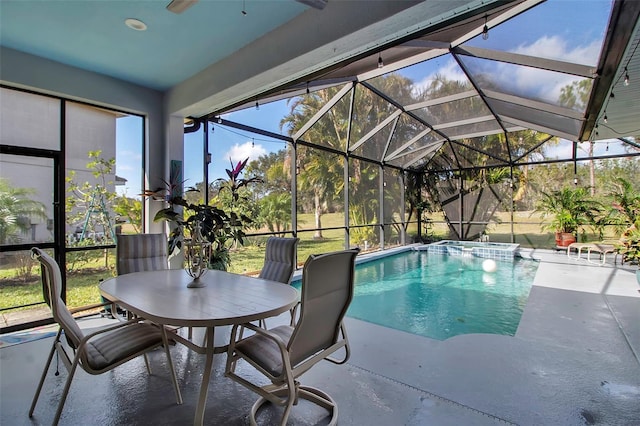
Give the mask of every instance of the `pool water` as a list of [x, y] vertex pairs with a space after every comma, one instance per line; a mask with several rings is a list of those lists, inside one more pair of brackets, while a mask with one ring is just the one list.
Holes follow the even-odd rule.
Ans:
[[354, 318], [438, 340], [443, 340], [456, 335], [472, 333], [484, 333], [514, 335], [518, 326], [538, 266], [538, 262], [517, 258], [512, 261], [498, 261], [496, 272], [488, 273], [483, 270], [482, 263], [487, 259], [436, 254], [420, 251], [409, 251], [357, 265], [355, 294], [347, 315]]

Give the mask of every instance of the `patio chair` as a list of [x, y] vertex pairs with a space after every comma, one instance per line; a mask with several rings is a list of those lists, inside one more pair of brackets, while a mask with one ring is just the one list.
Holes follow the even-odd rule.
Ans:
[[117, 234], [116, 259], [116, 272], [119, 275], [143, 271], [164, 270], [168, 269], [167, 238], [164, 234]]
[[[58, 423], [75, 373], [78, 366], [91, 375], [99, 375], [143, 354], [148, 373], [152, 374], [150, 368], [146, 353], [163, 345], [166, 356], [178, 404], [182, 404], [182, 399], [171, 357], [166, 332], [163, 328], [135, 319], [115, 324], [87, 334], [82, 331], [61, 297], [62, 282], [60, 268], [55, 260], [38, 248], [32, 248], [32, 257], [40, 262], [45, 300], [51, 309], [54, 321], [59, 324], [59, 330], [54, 340], [29, 411], [29, 417], [32, 417], [48, 370], [55, 352], [59, 355], [68, 372], [63, 392], [54, 418], [53, 425]], [[63, 333], [68, 346], [72, 351], [73, 357], [70, 357], [61, 338]]]
[[[271, 237], [267, 239], [264, 264], [259, 276], [259, 278], [280, 282], [286, 284], [290, 284], [296, 268], [296, 249], [299, 242], [299, 238]], [[291, 311], [291, 325], [294, 324], [297, 308], [297, 304]], [[266, 329], [266, 324], [264, 320], [260, 320], [260, 324]]]
[[290, 284], [294, 272], [296, 267], [296, 249], [299, 242], [299, 238], [271, 237], [267, 239], [264, 264], [258, 278], [262, 278], [287, 284]]
[[[118, 234], [116, 237], [117, 241], [116, 250], [116, 271], [117, 275], [122, 275], [136, 272], [162, 270], [168, 270], [168, 246], [166, 234]], [[179, 327], [164, 326], [166, 329], [172, 332], [177, 332]], [[188, 338], [192, 339], [192, 328], [188, 327]], [[128, 318], [131, 318], [131, 314], [125, 312]], [[170, 343], [175, 343], [170, 337]]]
[[[136, 272], [168, 269], [167, 240], [165, 234], [117, 234], [116, 239], [116, 271], [117, 275], [122, 275]], [[109, 306], [105, 308], [106, 314], [118, 318], [111, 310]], [[127, 312], [119, 307], [116, 307], [117, 313], [130, 316]], [[108, 302], [103, 297], [102, 302]]]
[[[253, 405], [250, 415], [252, 424], [256, 424], [256, 416], [261, 406], [268, 401], [276, 405], [285, 407], [280, 425], [285, 425], [293, 406], [302, 398], [327, 409], [331, 414], [330, 425], [337, 424], [338, 409], [335, 401], [326, 393], [318, 389], [300, 385], [298, 378], [320, 361], [325, 359], [337, 364], [344, 364], [350, 356], [349, 343], [343, 321], [344, 316], [353, 297], [355, 260], [359, 248], [332, 253], [310, 256], [304, 264], [301, 293], [300, 316], [295, 326], [283, 325], [267, 330], [248, 324], [233, 326], [225, 371], [226, 376], [260, 395], [260, 399]], [[270, 380], [271, 384], [261, 385], [251, 382], [248, 375], [239, 376], [236, 372], [237, 363], [242, 358]], [[235, 339], [243, 327], [251, 329], [256, 333], [241, 340]], [[344, 358], [336, 359], [330, 356], [344, 347]]]

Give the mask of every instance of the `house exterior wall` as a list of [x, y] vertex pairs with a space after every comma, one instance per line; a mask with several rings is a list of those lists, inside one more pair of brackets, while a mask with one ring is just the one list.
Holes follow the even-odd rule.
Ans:
[[[171, 117], [164, 109], [164, 93], [95, 73], [68, 66], [60, 63], [4, 47], [0, 47], [2, 62], [0, 69], [0, 83], [5, 85], [63, 97], [67, 99], [76, 100], [145, 116], [145, 187], [154, 188], [162, 185], [162, 180], [166, 179], [171, 159], [182, 160], [182, 117]], [[145, 232], [161, 232], [165, 225], [148, 220], [162, 207], [159, 203], [150, 203], [147, 199], [146, 205], [147, 226]], [[10, 105], [10, 100], [3, 97], [0, 103]], [[177, 146], [170, 150], [169, 144]], [[37, 119], [34, 115], [34, 126]]]

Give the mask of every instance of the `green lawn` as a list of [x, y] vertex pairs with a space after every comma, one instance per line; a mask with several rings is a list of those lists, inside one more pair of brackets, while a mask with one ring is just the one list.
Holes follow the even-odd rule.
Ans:
[[[69, 254], [70, 258], [76, 260], [68, 264], [73, 270], [67, 273], [67, 290], [68, 306], [73, 307], [86, 306], [100, 301], [98, 287], [99, 281], [115, 275], [115, 250], [100, 250], [79, 254]], [[3, 263], [0, 269], [0, 308], [6, 308], [33, 303], [43, 302], [42, 291], [39, 276], [39, 269], [33, 264], [30, 269], [9, 267]], [[298, 236], [301, 240], [298, 247], [298, 262], [301, 266], [309, 255], [344, 249], [345, 234], [342, 229], [322, 231], [322, 239], [314, 239], [314, 231], [299, 231]], [[523, 247], [550, 248], [555, 246], [553, 234], [549, 232], [541, 232], [540, 221], [526, 212], [515, 212], [514, 220], [521, 223], [514, 224], [515, 241]], [[249, 237], [247, 244], [232, 251], [230, 271], [235, 273], [248, 274], [258, 273], [263, 264], [266, 236]], [[501, 212], [498, 216], [502, 223], [491, 224], [487, 230], [490, 241], [503, 242], [511, 242], [510, 214]], [[448, 238], [449, 231], [441, 216], [433, 215], [434, 224], [431, 229], [432, 235], [438, 239]], [[340, 213], [322, 215], [322, 227], [344, 227], [344, 215]], [[301, 228], [311, 229], [314, 225], [314, 218], [312, 214], [300, 215]], [[588, 241], [598, 240], [598, 236], [592, 233], [587, 236]], [[21, 259], [23, 266], [28, 259], [23, 252]], [[616, 239], [614, 234], [604, 236], [609, 239]], [[28, 278], [19, 280], [20, 275]], [[374, 241], [372, 249], [377, 247]]]

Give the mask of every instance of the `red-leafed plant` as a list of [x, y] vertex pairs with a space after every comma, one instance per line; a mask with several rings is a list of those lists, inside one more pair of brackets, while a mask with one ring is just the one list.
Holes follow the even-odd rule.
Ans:
[[[175, 190], [175, 183], [155, 191], [145, 191], [144, 196], [166, 200], [169, 206], [157, 212], [153, 221], [167, 221], [177, 224], [170, 232], [168, 240], [170, 254], [181, 249], [184, 239], [192, 236], [197, 221], [200, 225], [201, 233], [204, 238], [211, 243], [212, 248], [208, 266], [212, 269], [227, 270], [230, 263], [229, 249], [235, 244], [244, 244], [245, 230], [254, 221], [245, 214], [235, 212], [232, 208], [226, 210], [220, 206], [190, 203]], [[239, 189], [261, 181], [258, 177], [244, 178], [240, 177], [248, 161], [248, 158], [234, 165], [231, 161], [231, 169], [226, 169], [228, 179], [222, 178], [216, 180], [220, 183], [220, 191], [228, 190], [231, 194], [232, 204], [239, 202], [242, 195]], [[183, 206], [183, 212], [176, 211], [175, 206]], [[199, 191], [194, 188], [188, 188], [186, 192]], [[180, 182], [180, 186], [185, 182]]]

